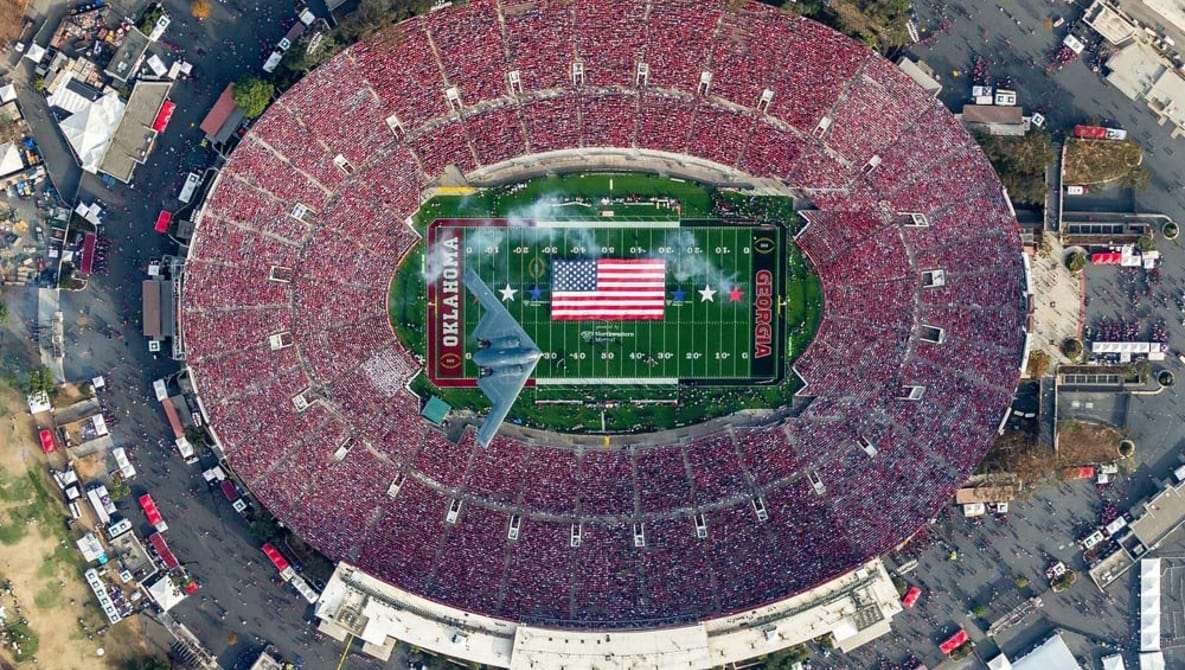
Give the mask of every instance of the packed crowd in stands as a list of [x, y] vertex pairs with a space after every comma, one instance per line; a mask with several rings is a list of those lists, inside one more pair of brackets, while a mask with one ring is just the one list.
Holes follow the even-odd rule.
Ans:
[[[181, 322], [190, 367], [228, 461], [254, 494], [300, 535], [333, 559], [348, 559], [392, 583], [451, 605], [519, 620], [615, 627], [719, 615], [787, 597], [840, 574], [894, 545], [931, 515], [987, 449], [1019, 376], [1024, 321], [1019, 232], [994, 172], [957, 120], [887, 62], [832, 30], [763, 5], [704, 0], [635, 1], [599, 0], [513, 3], [473, 0], [381, 31], [320, 67], [280, 98], [237, 148], [203, 210], [185, 274]], [[420, 363], [395, 338], [387, 323], [386, 294], [392, 271], [420, 239], [404, 221], [417, 210], [422, 189], [451, 165], [464, 172], [533, 153], [583, 147], [612, 147], [685, 153], [793, 186], [814, 204], [798, 242], [821, 276], [827, 309], [814, 341], [795, 364], [811, 402], [797, 415], [762, 426], [722, 428], [664, 443], [602, 449], [499, 436], [483, 450], [469, 429], [456, 445], [419, 416], [421, 400], [405, 387]], [[945, 271], [945, 285], [923, 287], [922, 272]], [[942, 343], [921, 341], [923, 326], [943, 329]], [[268, 338], [284, 332], [296, 345], [273, 349]], [[644, 86], [636, 80], [640, 62], [650, 67]]]

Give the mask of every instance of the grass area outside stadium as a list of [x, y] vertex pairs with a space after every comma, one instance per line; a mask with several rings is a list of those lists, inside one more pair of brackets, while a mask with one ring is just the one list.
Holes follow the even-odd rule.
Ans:
[[[728, 302], [716, 303], [717, 312], [702, 311], [718, 329], [711, 352], [658, 347], [614, 351], [616, 345], [588, 350], [597, 357], [620, 355], [634, 364], [602, 367], [606, 385], [555, 383], [526, 389], [509, 415], [508, 421], [563, 432], [638, 433], [694, 424], [744, 409], [772, 408], [790, 404], [801, 383], [788, 367], [813, 338], [822, 314], [822, 293], [818, 279], [800, 250], [789, 240], [803, 225], [788, 197], [750, 196], [694, 183], [644, 174], [583, 174], [551, 177], [457, 195], [438, 195], [421, 206], [413, 224], [424, 234], [439, 219], [506, 219], [508, 228], [529, 221], [640, 221], [638, 226], [605, 227], [595, 234], [599, 250], [645, 257], [662, 248], [664, 238], [645, 231], [691, 231], [698, 249], [709, 249], [700, 260], [712, 265], [730, 254], [713, 255], [723, 248], [738, 250], [753, 228], [774, 224], [784, 229], [784, 263], [778, 263], [784, 279], [775, 294], [785, 296], [776, 380], [761, 384], [731, 358], [751, 347], [752, 324], [729, 325], [741, 312], [726, 312]], [[423, 243], [405, 258], [392, 283], [389, 296], [390, 317], [398, 337], [412, 351], [427, 358], [428, 348], [426, 261]], [[489, 405], [478, 389], [435, 386], [425, 373], [413, 380], [412, 388], [422, 396], [438, 395], [455, 407], [483, 412]], [[637, 370], [654, 370], [654, 376], [672, 374], [683, 382], [672, 386], [637, 386], [612, 383], [613, 377], [632, 377]], [[670, 327], [679, 327], [671, 315], [699, 304], [694, 287], [668, 286], [668, 293], [686, 301], [668, 300], [667, 319]], [[553, 331], [544, 303], [522, 307], [516, 316], [530, 332], [532, 324]], [[728, 367], [658, 365], [655, 354], [687, 360], [691, 355], [719, 362], [722, 355], [731, 362]], [[538, 257], [539, 247], [526, 245], [523, 259], [515, 259], [516, 272], [530, 265], [528, 257]], [[489, 281], [498, 276], [493, 254], [486, 261], [482, 276]], [[595, 331], [590, 325], [608, 322], [574, 322], [569, 332]], [[587, 382], [588, 375], [576, 373], [578, 363], [592, 369], [592, 362], [571, 361], [576, 382]], [[521, 241], [498, 248], [498, 258], [506, 259], [508, 250], [525, 248]], [[720, 341], [725, 330], [738, 335], [744, 330], [743, 347], [740, 340]], [[563, 253], [582, 250], [555, 244]], [[565, 366], [549, 368], [563, 378]], [[685, 383], [700, 371], [699, 384]], [[523, 309], [539, 313], [524, 318]], [[609, 322], [610, 328], [631, 322]], [[544, 341], [540, 348], [557, 348]]]

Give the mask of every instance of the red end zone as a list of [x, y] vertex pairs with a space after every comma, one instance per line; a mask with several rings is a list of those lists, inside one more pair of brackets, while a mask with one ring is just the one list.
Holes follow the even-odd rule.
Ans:
[[427, 232], [425, 267], [427, 278], [427, 367], [429, 379], [436, 385], [442, 387], [477, 387], [477, 378], [466, 376], [465, 365], [466, 342], [465, 313], [466, 308], [476, 309], [476, 302], [466, 291], [463, 281], [465, 270], [465, 230], [478, 227], [506, 227], [506, 220], [490, 219], [442, 219], [430, 223]]
[[429, 281], [427, 285], [427, 353], [429, 378], [436, 385], [445, 387], [476, 386], [476, 380], [464, 378], [465, 349], [464, 314], [466, 299], [462, 278], [464, 274], [464, 260], [463, 229], [458, 225], [472, 225], [473, 222], [439, 220], [428, 226], [425, 266]]

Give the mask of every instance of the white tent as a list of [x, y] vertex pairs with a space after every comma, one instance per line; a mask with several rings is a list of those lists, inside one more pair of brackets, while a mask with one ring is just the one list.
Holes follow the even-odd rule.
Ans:
[[23, 57], [35, 63], [39, 63], [43, 60], [47, 53], [46, 49], [43, 47], [32, 42], [28, 47]]
[[112, 141], [115, 132], [124, 114], [125, 105], [114, 92], [110, 92], [60, 122], [61, 129], [72, 148], [83, 170], [92, 173], [97, 173], [98, 168]]
[[153, 583], [145, 588], [149, 596], [163, 611], [167, 611], [187, 597], [168, 575], [163, 575]]
[[989, 670], [1013, 670], [1013, 667], [1010, 661], [1005, 655], [1001, 653], [989, 661], [988, 661], [987, 666]]
[[1144, 652], [1140, 654], [1140, 670], [1165, 670], [1166, 666], [1162, 651], [1155, 651], [1153, 652]]
[[16, 89], [14, 84], [10, 83], [0, 87], [0, 104], [7, 103], [17, 99]]
[[1140, 563], [1140, 649], [1144, 652], [1151, 652], [1160, 650], [1161, 622], [1161, 565], [1160, 559], [1142, 559]]
[[24, 166], [20, 151], [15, 143], [9, 142], [10, 143], [0, 144], [0, 177], [4, 177], [22, 170]]
[[1040, 645], [1030, 653], [1012, 663], [1013, 670], [1083, 670], [1059, 633], [1055, 634]]
[[1125, 670], [1125, 667], [1122, 655], [1118, 654], [1104, 657], [1102, 660], [1103, 670]]

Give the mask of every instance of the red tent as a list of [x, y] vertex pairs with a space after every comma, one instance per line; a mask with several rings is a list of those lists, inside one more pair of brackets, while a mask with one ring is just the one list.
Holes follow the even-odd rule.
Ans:
[[1098, 126], [1092, 126], [1079, 124], [1074, 127], [1073, 131], [1073, 135], [1078, 138], [1095, 139], [1105, 139], [1107, 136], [1106, 128]]
[[42, 451], [47, 454], [53, 452], [56, 446], [52, 431], [48, 429], [43, 429], [39, 431], [39, 440]]
[[162, 563], [167, 570], [173, 570], [179, 567], [179, 562], [169, 548], [162, 534], [157, 532], [149, 536], [149, 542], [160, 558]]
[[957, 649], [967, 642], [968, 636], [964, 630], [960, 629], [958, 632], [939, 645], [940, 650], [943, 654], [948, 655], [956, 649]]
[[228, 501], [233, 502], [240, 497], [234, 484], [229, 480], [223, 479], [220, 484], [223, 495]]
[[84, 244], [82, 252], [82, 258], [80, 268], [82, 273], [87, 274], [92, 273], [95, 252], [97, 241], [97, 236], [93, 233], [86, 233], [84, 237]]
[[156, 223], [154, 228], [155, 232], [163, 234], [167, 232], [171, 221], [172, 213], [165, 210], [161, 210], [157, 218]]
[[195, 581], [189, 581], [184, 587], [185, 592], [190, 595], [196, 593], [199, 589], [199, 584]]
[[262, 550], [272, 563], [277, 570], [282, 572], [289, 568], [289, 563], [281, 553], [273, 546], [269, 542], [262, 545]]
[[154, 501], [149, 494], [145, 494], [139, 497], [139, 502], [149, 523], [155, 527], [159, 526], [162, 523], [163, 519]]
[[1097, 252], [1091, 255], [1091, 262], [1095, 264], [1108, 265], [1117, 265], [1121, 263], [1122, 255], [1120, 252], [1116, 252]]
[[152, 127], [155, 132], [162, 133], [166, 128], [175, 109], [175, 103], [166, 99], [161, 106], [153, 123]]
[[911, 586], [907, 591], [902, 600], [902, 604], [903, 608], [909, 608], [916, 604], [922, 593], [921, 589], [916, 586]]

